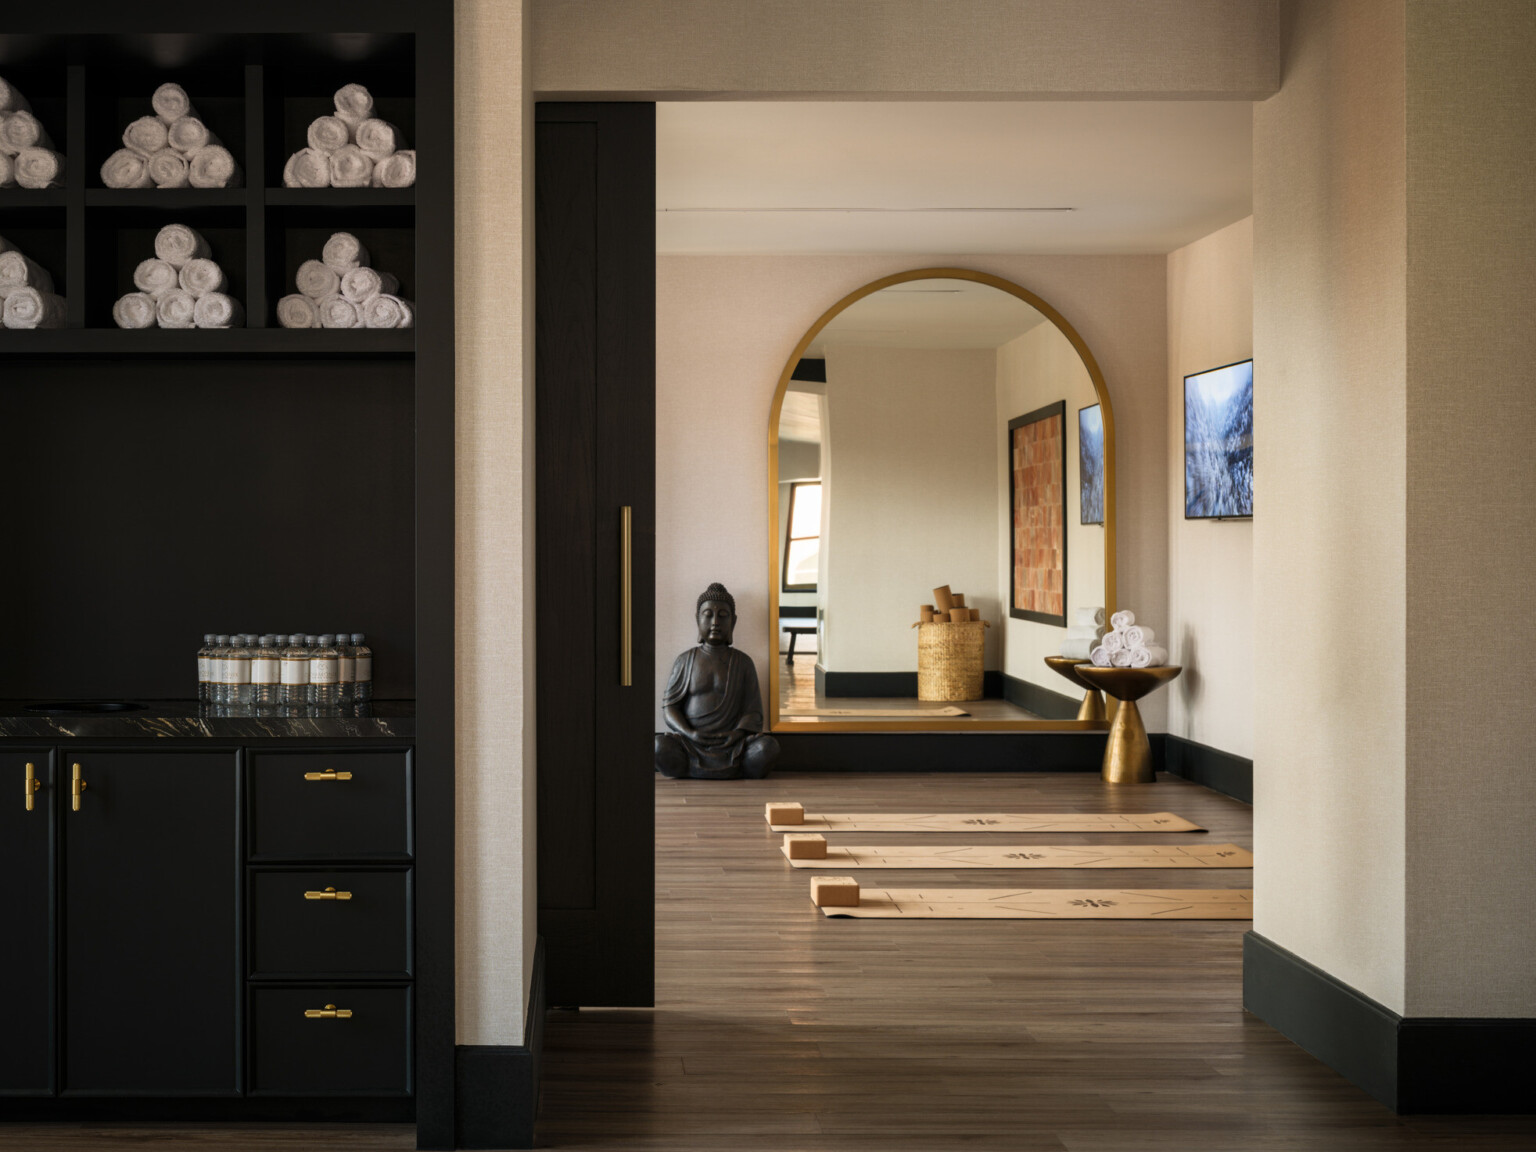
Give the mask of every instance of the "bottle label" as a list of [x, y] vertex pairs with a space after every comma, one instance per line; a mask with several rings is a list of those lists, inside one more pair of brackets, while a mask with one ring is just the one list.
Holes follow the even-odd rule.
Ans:
[[227, 675], [225, 683], [236, 684], [249, 684], [251, 680], [251, 660], [247, 658], [237, 658], [226, 661]]
[[281, 661], [281, 683], [291, 685], [303, 685], [309, 683], [309, 661], [307, 657], [284, 657]]
[[198, 674], [199, 682], [206, 683], [211, 679], [212, 672], [211, 667], [212, 661], [207, 657], [200, 656], [198, 659]]
[[275, 684], [280, 682], [280, 660], [273, 658], [253, 658], [250, 662], [250, 682], [254, 684]]
[[371, 682], [371, 656], [360, 656], [355, 659], [355, 681], [360, 682]]
[[338, 673], [340, 682], [345, 683], [355, 682], [356, 662], [353, 657], [341, 657], [338, 661]]
[[314, 684], [327, 685], [338, 683], [338, 662], [336, 658], [310, 658], [310, 683]]

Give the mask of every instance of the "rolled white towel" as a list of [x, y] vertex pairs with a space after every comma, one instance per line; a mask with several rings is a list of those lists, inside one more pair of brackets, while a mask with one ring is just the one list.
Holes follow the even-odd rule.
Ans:
[[322, 251], [322, 263], [342, 274], [360, 266], [370, 265], [370, 258], [367, 250], [353, 233], [337, 232], [329, 238]]
[[13, 156], [28, 148], [53, 149], [52, 142], [42, 125], [30, 111], [18, 110], [0, 115], [0, 149]]
[[372, 183], [374, 187], [397, 188], [413, 187], [416, 179], [416, 152], [412, 149], [402, 149], [375, 162]]
[[179, 288], [197, 299], [212, 293], [222, 293], [226, 286], [225, 276], [217, 263], [208, 258], [194, 258], [183, 265], [179, 272]]
[[[167, 262], [158, 258], [151, 258], [143, 261], [136, 267], [133, 279], [134, 284], [140, 293], [156, 298], [165, 293], [181, 286], [177, 269]], [[147, 327], [141, 324], [131, 327]], [[119, 325], [126, 328], [131, 325]]]
[[164, 294], [156, 301], [158, 325], [163, 328], [180, 329], [189, 329], [195, 327], [195, 317], [196, 299], [186, 292], [178, 288]]
[[350, 144], [330, 153], [330, 183], [333, 188], [357, 188], [370, 186], [374, 162], [355, 145]]
[[372, 329], [411, 328], [414, 322], [414, 311], [409, 302], [388, 294], [379, 294], [366, 301], [361, 308], [362, 326]]
[[211, 251], [206, 240], [192, 228], [179, 224], [171, 224], [161, 228], [155, 240], [155, 255], [178, 270], [193, 258], [211, 258]]
[[1141, 668], [1166, 665], [1168, 661], [1168, 653], [1166, 648], [1156, 645], [1135, 648], [1130, 651], [1129, 667]]
[[361, 326], [357, 307], [338, 293], [325, 298], [317, 302], [322, 327], [334, 329], [353, 328]]
[[13, 157], [0, 151], [0, 188], [7, 188], [15, 186], [15, 166]]
[[340, 292], [340, 276], [336, 270], [319, 261], [309, 260], [301, 264], [296, 275], [296, 286], [301, 294], [318, 301]]
[[285, 164], [283, 175], [284, 186], [291, 188], [321, 188], [330, 186], [330, 171], [329, 154], [308, 147], [293, 154]]
[[368, 118], [357, 125], [353, 134], [353, 142], [372, 160], [376, 162], [394, 153], [405, 144], [404, 136], [396, 126], [389, 122], [378, 118]]
[[381, 272], [365, 266], [360, 266], [347, 272], [340, 277], [339, 292], [355, 304], [361, 305], [381, 294], [392, 295], [398, 293], [399, 285], [397, 278], [391, 274]]
[[118, 327], [124, 329], [144, 329], [158, 327], [157, 304], [155, 298], [144, 292], [133, 292], [120, 297], [115, 303], [113, 309], [113, 318]]
[[1131, 650], [1126, 648], [1121, 648], [1110, 654], [1111, 666], [1116, 667], [1131, 667]]
[[18, 111], [31, 111], [31, 106], [24, 96], [12, 85], [0, 77], [0, 113], [12, 113]]
[[0, 252], [0, 298], [7, 297], [11, 292], [29, 287], [45, 293], [53, 293], [54, 283], [50, 273], [17, 250]]
[[189, 156], [201, 148], [220, 143], [218, 139], [197, 116], [187, 115], [172, 121], [166, 127], [167, 145]]
[[1123, 631], [1135, 624], [1135, 616], [1133, 612], [1126, 610], [1115, 612], [1110, 618], [1111, 627], [1116, 631]]
[[350, 125], [354, 126], [373, 116], [374, 110], [374, 101], [367, 88], [359, 84], [346, 84], [334, 94], [334, 103], [337, 117]]
[[1105, 650], [1112, 653], [1118, 650], [1124, 646], [1124, 633], [1121, 631], [1111, 631], [1104, 634], [1102, 638], [1101, 643]]
[[1090, 650], [1089, 657], [1091, 663], [1097, 667], [1108, 667], [1112, 666], [1112, 654], [1101, 645]]
[[277, 304], [276, 313], [280, 327], [292, 329], [317, 328], [322, 327], [320, 312], [315, 300], [304, 294], [292, 294], [282, 298]]
[[65, 159], [63, 155], [44, 147], [23, 148], [14, 158], [14, 170], [16, 182], [23, 188], [36, 190], [62, 185], [64, 175]]
[[3, 324], [6, 329], [44, 329], [63, 328], [65, 320], [65, 300], [49, 291], [41, 291], [33, 287], [22, 287], [11, 291], [5, 297], [3, 308]]
[[307, 144], [310, 149], [328, 154], [332, 153], [352, 143], [352, 128], [338, 116], [320, 116], [312, 121], [307, 131]]
[[212, 292], [197, 298], [194, 309], [195, 327], [206, 329], [225, 329], [244, 326], [244, 313], [241, 304], [223, 292]]
[[186, 117], [195, 117], [196, 113], [185, 90], [179, 84], [167, 82], [160, 85], [152, 95], [152, 107], [157, 116], [167, 124]]
[[1133, 625], [1125, 630], [1125, 641], [1130, 648], [1139, 648], [1151, 645], [1155, 642], [1155, 630], [1149, 626], [1141, 625]]
[[103, 185], [110, 189], [148, 188], [154, 186], [154, 181], [149, 177], [146, 158], [126, 148], [115, 151], [103, 164], [100, 172]]
[[158, 189], [184, 188], [189, 186], [189, 169], [186, 157], [174, 149], [164, 148], [149, 157], [147, 164], [147, 173]]
[[168, 131], [165, 122], [156, 117], [151, 116], [139, 118], [131, 122], [123, 132], [122, 139], [125, 148], [147, 159], [168, 146]]
[[1086, 625], [1102, 626], [1104, 622], [1104, 611], [1102, 607], [1081, 607], [1074, 610], [1074, 623], [1079, 626]]
[[219, 144], [210, 144], [193, 152], [188, 160], [188, 181], [193, 188], [216, 188], [239, 187], [243, 182], [241, 169], [230, 152]]
[[1065, 658], [1076, 659], [1089, 659], [1095, 646], [1094, 641], [1079, 639], [1067, 639], [1062, 643], [1059, 655]]

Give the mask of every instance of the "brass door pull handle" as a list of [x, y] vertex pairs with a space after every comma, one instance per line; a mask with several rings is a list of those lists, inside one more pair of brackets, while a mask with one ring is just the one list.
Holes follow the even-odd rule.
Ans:
[[76, 761], [72, 766], [72, 811], [80, 811], [82, 796], [88, 785], [82, 777], [82, 765]]
[[620, 510], [620, 636], [619, 685], [630, 688], [633, 684], [633, 563], [632, 559], [633, 515], [631, 506], [622, 506]]
[[304, 891], [304, 900], [312, 900], [349, 901], [353, 898], [351, 891], [339, 891], [333, 887], [328, 887], [321, 891]]
[[327, 770], [318, 772], [307, 772], [303, 774], [304, 781], [344, 781], [353, 779], [353, 774], [348, 771]]
[[35, 806], [34, 795], [41, 787], [41, 783], [36, 777], [35, 764], [28, 762], [25, 766], [25, 811], [34, 811]]
[[350, 1019], [353, 1015], [352, 1010], [344, 1009], [339, 1009], [333, 1004], [328, 1004], [322, 1009], [307, 1009], [304, 1013], [305, 1019]]

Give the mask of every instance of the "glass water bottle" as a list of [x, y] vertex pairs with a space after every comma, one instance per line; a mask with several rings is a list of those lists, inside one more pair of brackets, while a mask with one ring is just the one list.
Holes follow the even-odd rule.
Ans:
[[318, 639], [318, 646], [310, 652], [310, 671], [309, 702], [319, 708], [336, 708], [340, 702], [339, 657], [334, 634], [323, 634]]
[[309, 677], [309, 653], [302, 634], [291, 634], [281, 656], [281, 683], [280, 702], [289, 713], [300, 711], [307, 705]]
[[281, 652], [275, 645], [276, 637], [270, 634], [260, 636], [257, 648], [252, 652], [250, 666], [251, 703], [259, 709], [268, 710], [281, 703]]
[[338, 677], [339, 687], [338, 700], [343, 705], [349, 705], [355, 701], [355, 654], [349, 642], [349, 633], [337, 633], [335, 645], [338, 655]]
[[197, 654], [198, 674], [197, 699], [199, 703], [207, 703], [211, 700], [213, 679], [212, 656], [216, 634], [204, 634], [203, 643]]
[[352, 633], [350, 638], [353, 651], [355, 684], [354, 695], [356, 703], [367, 703], [373, 699], [372, 650], [364, 645], [365, 635], [360, 633]]

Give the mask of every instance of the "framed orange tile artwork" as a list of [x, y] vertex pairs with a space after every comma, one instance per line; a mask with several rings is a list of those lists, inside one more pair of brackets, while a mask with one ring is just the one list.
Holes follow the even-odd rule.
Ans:
[[1067, 543], [1066, 524], [1066, 450], [1065, 401], [1060, 401], [1011, 420], [1008, 426], [1008, 455], [1011, 516], [1010, 533], [1011, 561], [1010, 617], [1065, 627]]

